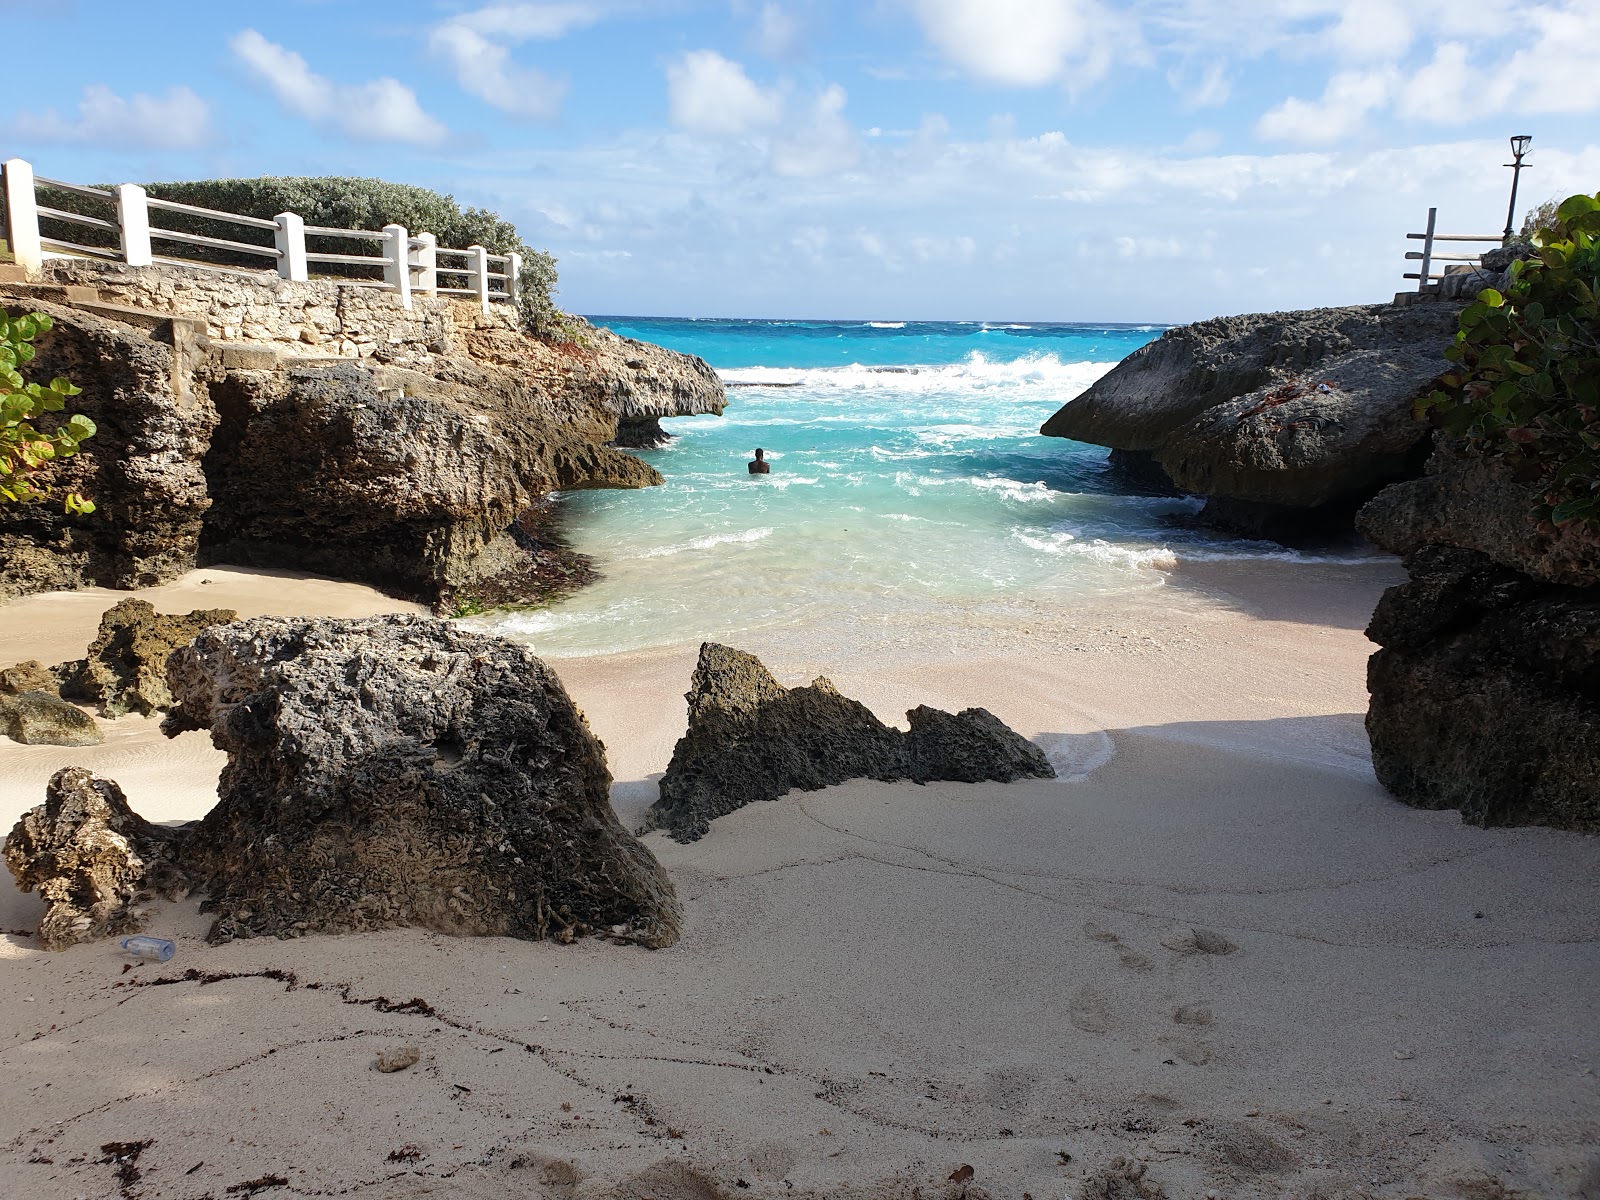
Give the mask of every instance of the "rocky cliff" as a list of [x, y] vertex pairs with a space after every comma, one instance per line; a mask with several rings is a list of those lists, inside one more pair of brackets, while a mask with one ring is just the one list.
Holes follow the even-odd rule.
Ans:
[[661, 479], [646, 463], [609, 446], [613, 439], [635, 444], [661, 417], [722, 411], [723, 386], [704, 361], [587, 327], [562, 345], [522, 333], [510, 305], [483, 313], [465, 301], [417, 296], [408, 311], [390, 293], [349, 285], [55, 259], [39, 284], [0, 284], [0, 308], [46, 311], [55, 322], [30, 370], [41, 376], [65, 375], [84, 389], [77, 404], [101, 429], [64, 468], [62, 480], [96, 499], [100, 509], [90, 517], [71, 517], [42, 504], [0, 514], [0, 595], [91, 584], [128, 588], [162, 582], [205, 560], [300, 568], [354, 579], [443, 606], [462, 600], [497, 603], [534, 598], [546, 583], [553, 551], [536, 516], [541, 498], [558, 489], [647, 486]]
[[1577, 523], [1542, 525], [1533, 516], [1540, 487], [1514, 478], [1495, 460], [1475, 456], [1444, 440], [1429, 461], [1426, 476], [1387, 488], [1360, 512], [1357, 525], [1370, 539], [1405, 558], [1409, 580], [1385, 594], [1366, 633], [1381, 647], [1368, 662], [1370, 704], [1367, 723], [1377, 777], [1396, 797], [1419, 807], [1460, 809], [1464, 820], [1481, 825], [1536, 824], [1600, 832], [1600, 603], [1600, 543]]
[[1207, 497], [1206, 519], [1250, 535], [1283, 536], [1348, 523], [1356, 507], [1386, 484], [1419, 473], [1426, 450], [1428, 428], [1412, 415], [1412, 400], [1448, 365], [1440, 355], [1454, 336], [1459, 308], [1450, 302], [1403, 307], [1380, 305], [1226, 317], [1176, 327], [1130, 356], [1044, 423], [1041, 433], [1113, 448], [1112, 458], [1143, 478]]

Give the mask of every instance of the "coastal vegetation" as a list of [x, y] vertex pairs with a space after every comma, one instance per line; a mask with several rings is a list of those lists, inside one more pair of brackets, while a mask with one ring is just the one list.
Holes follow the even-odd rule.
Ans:
[[1592, 531], [1600, 530], [1600, 195], [1572, 195], [1554, 208], [1553, 220], [1534, 231], [1537, 257], [1513, 263], [1507, 290], [1485, 289], [1461, 314], [1458, 338], [1444, 353], [1456, 366], [1418, 406], [1447, 433], [1462, 438], [1473, 453], [1503, 460], [1517, 478], [1543, 484], [1537, 517], [1555, 526], [1576, 520]]
[[[76, 455], [79, 445], [97, 431], [92, 419], [78, 413], [48, 429], [34, 424], [45, 414], [63, 411], [69, 398], [82, 392], [63, 377], [54, 378], [47, 384], [26, 381], [18, 368], [34, 360], [33, 339], [53, 326], [48, 314], [34, 313], [11, 317], [0, 308], [0, 506], [56, 497], [57, 492], [50, 482], [49, 469], [53, 462]], [[75, 491], [68, 490], [59, 496], [67, 512], [84, 514], [94, 511], [94, 503]]]

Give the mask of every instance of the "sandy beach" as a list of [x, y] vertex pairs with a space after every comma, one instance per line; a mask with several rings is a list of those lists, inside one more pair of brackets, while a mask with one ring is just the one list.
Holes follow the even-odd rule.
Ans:
[[[745, 643], [791, 685], [822, 673], [891, 722], [913, 705], [985, 706], [1047, 750], [1061, 778], [1008, 785], [853, 783], [738, 810], [689, 846], [647, 835], [686, 903], [685, 936], [668, 950], [451, 938], [415, 931], [208, 946], [194, 902], [161, 907], [151, 930], [178, 940], [173, 961], [130, 968], [111, 942], [54, 953], [33, 948], [34, 897], [0, 891], [1, 1194], [9, 1197], [299, 1195], [633, 1198], [814, 1197], [1465, 1197], [1600, 1196], [1600, 902], [1592, 838], [1537, 829], [1483, 830], [1394, 802], [1372, 778], [1363, 728], [1366, 617], [1398, 566], [1261, 563], [1183, 566], [1145, 600], [1063, 614], [1057, 628], [985, 651], [897, 647], [840, 661], [793, 638]], [[630, 654], [550, 660], [608, 749], [619, 816], [636, 826], [680, 732], [696, 644]], [[120, 782], [136, 810], [157, 821], [200, 817], [225, 757], [199, 732], [163, 740], [152, 721], [130, 716], [89, 750], [0, 744], [0, 825], [8, 829], [59, 766], [81, 764]], [[143, 594], [161, 609], [357, 615], [408, 608], [357, 585], [212, 567]], [[0, 662], [80, 656], [102, 611], [125, 593], [90, 591], [12, 601], [0, 637]], [[393, 1075], [372, 1069], [379, 1050], [415, 1045], [421, 1061]], [[147, 1142], [129, 1166], [104, 1147]]]

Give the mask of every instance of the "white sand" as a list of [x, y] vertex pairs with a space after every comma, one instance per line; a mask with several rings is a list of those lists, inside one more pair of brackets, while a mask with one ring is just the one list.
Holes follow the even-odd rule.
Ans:
[[[15, 934], [0, 941], [0, 1196], [121, 1195], [101, 1145], [152, 1139], [128, 1194], [197, 1198], [275, 1176], [287, 1184], [257, 1193], [499, 1197], [1035, 1196], [1266, 1196], [1498, 1197], [1600, 1195], [1600, 908], [1595, 839], [1539, 830], [1484, 831], [1394, 803], [1372, 780], [1362, 728], [1366, 614], [1395, 569], [1268, 566], [1188, 570], [1157, 605], [1069, 616], [1053, 650], [958, 656], [887, 654], [829, 663], [749, 641], [789, 683], [821, 671], [890, 720], [915, 703], [986, 706], [1048, 747], [1064, 779], [1003, 786], [852, 784], [741, 809], [689, 847], [649, 835], [687, 905], [685, 938], [666, 951], [445, 938], [415, 931], [208, 947], [192, 903], [165, 909], [153, 929], [180, 941], [172, 963], [128, 971], [111, 944], [43, 953]], [[680, 732], [694, 646], [553, 663], [608, 746], [623, 820], [636, 822]], [[78, 761], [119, 779], [140, 811], [169, 820], [203, 812], [221, 759], [197, 734], [166, 743], [137, 717], [90, 752], [0, 745], [0, 824], [37, 800], [51, 769]], [[208, 571], [228, 584], [177, 584], [160, 607], [226, 604], [244, 611], [371, 611], [394, 606], [359, 588]], [[79, 654], [110, 594], [35, 598], [8, 606], [0, 660]], [[377, 1050], [408, 1043], [421, 1049], [420, 1064], [396, 1075], [370, 1069]], [[36, 901], [0, 892], [0, 926], [26, 926]], [[191, 970], [242, 977], [138, 987]], [[417, 997], [424, 1011], [384, 1011]]]

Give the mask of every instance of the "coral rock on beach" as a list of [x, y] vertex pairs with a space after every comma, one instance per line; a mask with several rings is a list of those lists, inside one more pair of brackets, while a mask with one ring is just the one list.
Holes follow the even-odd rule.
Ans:
[[1459, 308], [1448, 303], [1400, 307], [1381, 305], [1224, 317], [1176, 327], [1130, 356], [1046, 421], [1041, 433], [1114, 448], [1113, 460], [1151, 479], [1167, 478], [1177, 489], [1210, 497], [1205, 516], [1213, 522], [1253, 535], [1286, 536], [1321, 527], [1347, 525], [1356, 507], [1386, 484], [1419, 474], [1429, 431], [1412, 413], [1413, 398], [1449, 366], [1442, 354], [1455, 335]]
[[145, 914], [138, 905], [155, 891], [176, 898], [187, 891], [187, 880], [173, 862], [181, 831], [151, 824], [131, 811], [118, 785], [73, 766], [59, 771], [49, 782], [45, 803], [24, 814], [5, 843], [5, 862], [23, 892], [38, 889], [47, 906], [36, 936], [45, 947], [57, 950], [110, 935], [136, 932], [144, 926]]
[[955, 716], [923, 705], [908, 712], [912, 730], [906, 734], [882, 724], [865, 706], [840, 694], [825, 677], [794, 689], [784, 688], [755, 656], [714, 642], [702, 646], [688, 695], [689, 724], [660, 783], [660, 797], [650, 810], [648, 828], [663, 828], [679, 841], [692, 841], [706, 834], [711, 820], [758, 800], [774, 800], [791, 790], [816, 790], [856, 778], [1009, 782], [1024, 777], [1050, 778], [1055, 774], [1042, 752], [983, 709], [968, 709]]
[[1358, 527], [1381, 546], [1404, 556], [1409, 580], [1383, 595], [1366, 634], [1382, 647], [1369, 660], [1367, 726], [1377, 778], [1397, 797], [1420, 808], [1459, 808], [1465, 821], [1481, 825], [1543, 825], [1600, 832], [1600, 570], [1600, 542], [1578, 522], [1542, 526], [1533, 514], [1542, 490], [1538, 483], [1513, 480], [1502, 463], [1470, 454], [1455, 442], [1443, 440], [1428, 463], [1428, 475], [1387, 488], [1358, 514]]
[[174, 702], [166, 680], [166, 663], [173, 650], [191, 641], [200, 631], [235, 620], [238, 614], [232, 609], [195, 610], [185, 615], [158, 613], [148, 601], [128, 597], [103, 613], [97, 635], [88, 648], [85, 659], [59, 665], [54, 671], [61, 679], [61, 695], [97, 705], [102, 716], [113, 719], [133, 712], [147, 717], [169, 708]]
[[0, 694], [0, 733], [18, 742], [29, 745], [84, 746], [101, 744], [105, 738], [91, 716], [54, 694], [44, 691], [28, 691], [15, 694]]
[[214, 744], [229, 753], [217, 804], [185, 842], [185, 864], [218, 913], [210, 940], [417, 925], [450, 934], [569, 939], [593, 931], [655, 947], [675, 941], [682, 912], [670, 881], [650, 852], [621, 826], [611, 809], [604, 750], [554, 674], [524, 646], [421, 617], [391, 616], [356, 620], [259, 618], [210, 629], [171, 658], [168, 677], [178, 704], [163, 729], [210, 728]]

